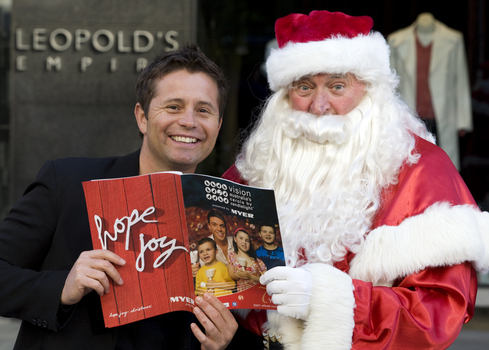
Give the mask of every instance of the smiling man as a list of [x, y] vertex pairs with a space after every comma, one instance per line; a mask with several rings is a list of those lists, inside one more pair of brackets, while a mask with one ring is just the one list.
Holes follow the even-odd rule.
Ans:
[[[207, 217], [207, 225], [209, 229], [210, 233], [209, 238], [215, 241], [216, 245], [216, 259], [227, 266], [228, 264], [228, 252], [234, 252], [233, 241], [233, 236], [227, 236], [227, 230], [226, 223], [225, 219], [223, 215], [218, 209], [213, 209], [208, 212]], [[203, 260], [199, 258], [199, 263], [193, 264], [192, 269], [193, 277], [197, 277], [196, 276], [199, 270], [204, 264]]]
[[228, 262], [227, 258], [229, 252], [234, 252], [233, 243], [233, 236], [227, 236], [227, 231], [225, 218], [221, 212], [213, 208], [207, 215], [207, 222], [210, 232], [209, 238], [211, 238], [216, 242], [217, 246], [217, 259], [223, 263], [227, 266]]
[[176, 312], [109, 329], [104, 327], [99, 296], [109, 292], [109, 283], [120, 285], [124, 283], [116, 267], [126, 264], [121, 258], [107, 250], [93, 250], [82, 185], [82, 181], [132, 176], [162, 171], [194, 172], [198, 164], [206, 158], [213, 149], [221, 125], [227, 92], [227, 83], [222, 71], [195, 46], [187, 46], [180, 50], [157, 56], [140, 75], [136, 87], [137, 103], [135, 109], [136, 120], [143, 138], [141, 150], [125, 156], [98, 159], [84, 158], [69, 158], [47, 162], [0, 227], [0, 315], [14, 317], [24, 320], [14, 349], [201, 349], [225, 349], [229, 344], [238, 328], [235, 319], [219, 300], [208, 294], [196, 298], [194, 313]]
[[[309, 15], [293, 14], [277, 20], [275, 28], [279, 48], [272, 51], [266, 63], [269, 84], [274, 93], [267, 102], [255, 127], [244, 144], [235, 164], [223, 177], [255, 186], [274, 188], [287, 267], [277, 267], [266, 272], [261, 279], [277, 308], [265, 317], [262, 312], [250, 311], [243, 321], [258, 334], [267, 331], [279, 337], [287, 350], [358, 349], [446, 349], [456, 338], [461, 328], [473, 316], [477, 284], [475, 269], [489, 270], [489, 214], [480, 212], [457, 171], [445, 153], [434, 144], [434, 139], [423, 124], [399, 97], [396, 91], [399, 79], [389, 67], [389, 47], [380, 33], [372, 31], [373, 21], [369, 16], [356, 17], [325, 11], [313, 11]], [[263, 329], [258, 326], [269, 318]]]
[[163, 76], [155, 85], [155, 95], [148, 106], [142, 106], [143, 101], [136, 103], [135, 113], [139, 128], [143, 136], [143, 141], [140, 158], [140, 173], [149, 173], [157, 171], [180, 171], [186, 173], [194, 172], [198, 164], [210, 154], [214, 147], [222, 121], [219, 111], [219, 96], [217, 84], [207, 73], [199, 72], [191, 72], [186, 69], [180, 69]]

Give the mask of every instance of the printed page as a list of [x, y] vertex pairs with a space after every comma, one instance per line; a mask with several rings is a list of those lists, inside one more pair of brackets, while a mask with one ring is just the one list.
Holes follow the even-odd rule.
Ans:
[[278, 218], [273, 190], [240, 185], [224, 179], [194, 174], [184, 174], [181, 179], [185, 205], [188, 235], [193, 266], [200, 268], [194, 277], [196, 294], [211, 293], [218, 296], [227, 308], [276, 309], [264, 287], [258, 281], [260, 276], [267, 270], [276, 266], [284, 266], [285, 264]]

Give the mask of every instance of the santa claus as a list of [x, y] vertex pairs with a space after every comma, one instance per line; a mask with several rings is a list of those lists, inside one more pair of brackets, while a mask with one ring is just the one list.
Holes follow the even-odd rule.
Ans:
[[353, 17], [340, 13], [313, 11], [309, 15], [293, 14], [277, 20], [275, 29], [279, 48], [271, 52], [266, 64], [270, 88], [274, 91], [232, 168], [223, 177], [239, 182], [275, 189], [287, 267], [274, 268], [260, 278], [278, 308], [277, 312], [268, 312], [266, 324], [263, 313], [251, 311], [243, 322], [257, 333], [265, 331], [277, 335], [287, 349], [445, 349], [454, 341], [463, 326], [473, 315], [477, 287], [476, 270], [489, 270], [489, 214], [478, 209], [470, 193], [446, 154], [434, 144], [434, 138], [395, 92], [399, 79], [389, 67], [389, 48], [382, 34], [370, 31], [374, 23], [370, 17]]

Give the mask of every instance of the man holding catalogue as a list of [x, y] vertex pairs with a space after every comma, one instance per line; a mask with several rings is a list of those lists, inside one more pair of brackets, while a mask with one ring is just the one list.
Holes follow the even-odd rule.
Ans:
[[109, 329], [104, 327], [99, 296], [108, 293], [111, 281], [120, 285], [124, 283], [116, 268], [125, 264], [124, 260], [108, 250], [93, 250], [83, 190], [81, 182], [96, 179], [125, 177], [164, 171], [194, 172], [197, 165], [209, 155], [215, 144], [222, 121], [227, 92], [227, 83], [222, 71], [195, 46], [187, 46], [180, 50], [157, 56], [140, 75], [136, 87], [137, 101], [135, 115], [143, 139], [141, 149], [126, 156], [97, 159], [71, 158], [47, 162], [0, 227], [0, 315], [24, 320], [14, 349], [224, 349], [229, 345], [238, 328], [233, 316], [215, 297], [208, 294], [197, 298], [194, 313], [176, 312]]

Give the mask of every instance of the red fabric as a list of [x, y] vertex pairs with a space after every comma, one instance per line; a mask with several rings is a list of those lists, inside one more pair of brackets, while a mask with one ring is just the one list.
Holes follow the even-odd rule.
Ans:
[[239, 323], [248, 330], [256, 334], [261, 336], [263, 333], [263, 329], [262, 327], [265, 322], [267, 322], [267, 314], [266, 310], [257, 310], [251, 309], [245, 319], [238, 314], [237, 313], [233, 313], [236, 319]]
[[352, 38], [361, 34], [368, 35], [373, 25], [372, 17], [362, 16], [353, 17], [340, 12], [316, 11], [312, 11], [309, 15], [294, 13], [276, 20], [275, 31], [279, 48], [283, 48], [288, 42], [299, 43], [305, 43], [313, 41], [320, 41], [337, 36], [343, 36], [348, 38]]
[[247, 182], [241, 178], [239, 171], [234, 164], [222, 175], [222, 178], [230, 180], [235, 182], [241, 184], [247, 185]]
[[[445, 349], [455, 340], [463, 324], [469, 321], [473, 316], [477, 287], [476, 272], [469, 262], [459, 265], [425, 269], [418, 273], [397, 280], [392, 287], [373, 287], [371, 283], [353, 279], [356, 306], [354, 314], [355, 324], [352, 349], [397, 349], [401, 344], [403, 349]], [[402, 170], [399, 176], [399, 183], [383, 192], [383, 205], [374, 219], [372, 229], [384, 225], [398, 226], [405, 218], [423, 213], [425, 209], [437, 202], [443, 201], [455, 204], [476, 204], [466, 186], [446, 154], [438, 147], [416, 136], [417, 143], [416, 152], [422, 155], [418, 163]], [[236, 168], [232, 166], [223, 176], [231, 180], [243, 183]], [[254, 326], [247, 328], [259, 334], [257, 314], [250, 314], [245, 322]], [[343, 261], [334, 265], [345, 272], [349, 269], [348, 263], [355, 256], [350, 252]], [[261, 313], [261, 322], [265, 321]], [[335, 317], [333, 314], [324, 317]]]
[[437, 202], [448, 202], [453, 205], [466, 204], [476, 205], [473, 197], [454, 166], [444, 151], [426, 140], [416, 137], [416, 147], [415, 152], [422, 155], [418, 163], [413, 166], [404, 168], [399, 174], [399, 183], [384, 191], [382, 197], [383, 205], [374, 218], [372, 229], [382, 225], [398, 226], [405, 218], [423, 213], [428, 207]]
[[352, 349], [398, 349], [401, 344], [403, 349], [446, 349], [457, 337], [463, 324], [469, 321], [473, 315], [477, 286], [476, 274], [470, 263], [461, 264], [449, 267], [429, 268], [400, 280], [392, 288], [382, 287], [373, 287], [371, 283], [367, 283], [359, 280], [353, 280], [355, 289], [354, 293], [356, 304], [354, 316], [355, 324]]
[[424, 119], [435, 119], [435, 117], [429, 85], [429, 71], [431, 56], [432, 44], [425, 47], [421, 45], [417, 36], [416, 37], [416, 43], [417, 65], [416, 72], [417, 70], [416, 80], [417, 84], [416, 91], [416, 109], [419, 116]]
[[[472, 319], [477, 289], [477, 280], [475, 271], [469, 263], [448, 267], [428, 268], [418, 273], [398, 280], [392, 288], [380, 287], [373, 287], [371, 283], [354, 280], [356, 305], [355, 314], [355, 329], [353, 335], [353, 349], [375, 348], [394, 349], [401, 343], [404, 349], [445, 349], [455, 340], [463, 324]], [[399, 184], [391, 187], [383, 193], [384, 204], [375, 217], [372, 229], [383, 225], [398, 226], [405, 218], [423, 213], [425, 209], [437, 202], [444, 201], [453, 205], [466, 204], [476, 205], [471, 194], [446, 154], [438, 147], [418, 137], [416, 151], [423, 155], [416, 165], [404, 168], [399, 175]]]

